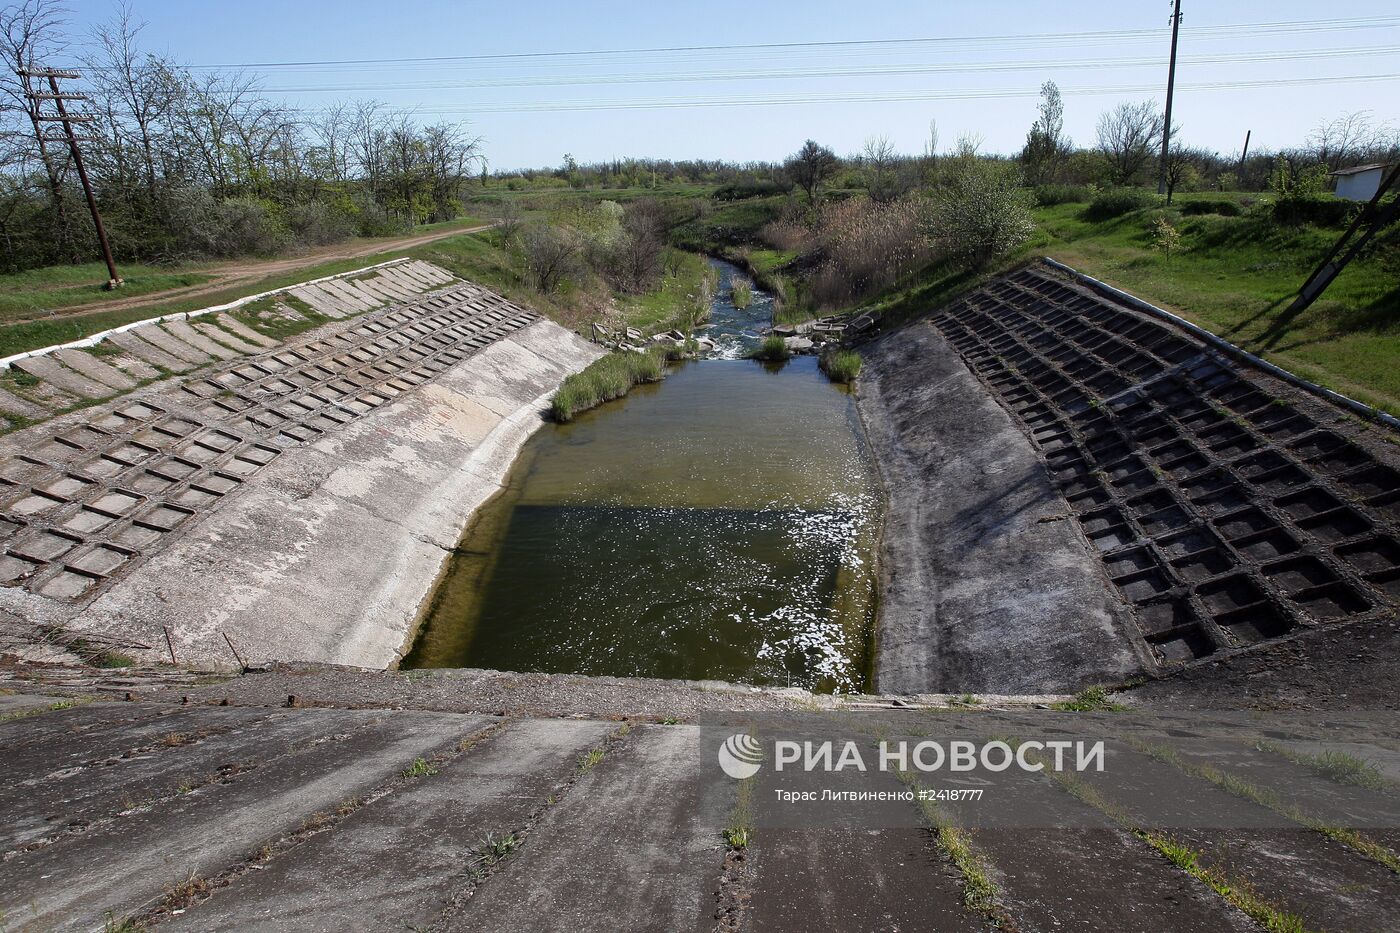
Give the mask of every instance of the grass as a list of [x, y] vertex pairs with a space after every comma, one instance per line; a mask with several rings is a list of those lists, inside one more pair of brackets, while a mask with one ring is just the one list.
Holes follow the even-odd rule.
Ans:
[[[989, 862], [973, 847], [970, 835], [953, 824], [934, 800], [922, 799], [917, 801], [921, 814], [934, 835], [935, 843], [963, 877], [963, 906], [984, 916], [994, 927], [1014, 929], [1015, 925], [1005, 905], [1002, 893], [992, 877]], [[916, 794], [923, 788], [912, 771], [899, 771], [898, 778]]]
[[792, 354], [783, 337], [776, 335], [771, 335], [764, 338], [759, 347], [750, 353], [751, 359], [769, 362], [781, 362], [790, 359]]
[[1279, 755], [1297, 764], [1307, 767], [1328, 780], [1378, 791], [1392, 791], [1396, 789], [1395, 783], [1385, 778], [1372, 762], [1343, 752], [1330, 750], [1315, 754], [1298, 752], [1270, 741], [1261, 741], [1256, 745], [1256, 749]]
[[615, 351], [595, 361], [582, 371], [566, 378], [552, 398], [551, 411], [556, 421], [565, 424], [582, 412], [610, 400], [623, 396], [636, 384], [659, 381], [663, 377], [662, 368], [663, 349], [656, 348], [644, 353], [628, 351]]
[[602, 761], [607, 751], [602, 746], [591, 749], [579, 758], [577, 769], [580, 774], [584, 774], [590, 771]]
[[726, 843], [731, 849], [738, 850], [746, 849], [752, 842], [754, 834], [752, 807], [756, 777], [749, 777], [738, 782], [734, 805], [729, 815], [728, 822], [723, 833]]
[[432, 776], [438, 774], [438, 769], [426, 759], [422, 757], [417, 757], [410, 766], [401, 773], [406, 778], [419, 778]]
[[1127, 707], [1110, 699], [1106, 687], [1096, 685], [1087, 688], [1076, 694], [1072, 699], [1058, 702], [1051, 704], [1051, 708], [1059, 711], [1078, 712], [1113, 712], [1126, 711]]
[[862, 364], [862, 359], [858, 352], [843, 350], [831, 350], [822, 353], [818, 365], [831, 381], [844, 384], [849, 384], [855, 381], [859, 374]]
[[1306, 277], [1341, 234], [1340, 229], [1309, 226], [1293, 227], [1277, 224], [1259, 210], [1237, 217], [1210, 215], [1171, 217], [1181, 237], [1181, 252], [1168, 256], [1153, 248], [1151, 226], [1161, 210], [1138, 210], [1101, 223], [1085, 220], [1081, 204], [1065, 204], [1036, 210], [1040, 230], [1024, 254], [1047, 254], [1075, 268], [1165, 308], [1301, 376], [1393, 414], [1400, 414], [1400, 328], [1400, 226], [1377, 238], [1368, 256], [1351, 264], [1314, 305], [1296, 317], [1286, 311]]
[[1271, 810], [1307, 828], [1349, 847], [1363, 856], [1382, 865], [1396, 874], [1400, 874], [1400, 856], [1354, 829], [1331, 825], [1309, 815], [1271, 789], [1258, 786], [1242, 778], [1211, 766], [1191, 763], [1166, 747], [1128, 739], [1129, 744], [1136, 749], [1193, 777], [1204, 780], [1235, 796]]
[[731, 301], [737, 309], [746, 309], [752, 303], [753, 295], [752, 285], [746, 279], [734, 278], [731, 283]]
[[[1243, 879], [1231, 877], [1217, 867], [1202, 865], [1200, 852], [1159, 830], [1146, 830], [1140, 827], [1128, 812], [1106, 798], [1082, 778], [1071, 772], [1047, 769], [1042, 772], [1072, 796], [1097, 810], [1155, 850], [1175, 866], [1213, 891], [1271, 933], [1309, 933], [1301, 918], [1284, 910], [1260, 895]], [[1028, 755], [1027, 760], [1034, 762], [1040, 759], [1039, 755]]]
[[154, 265], [127, 265], [119, 268], [125, 282], [122, 288], [112, 291], [104, 289], [109, 273], [102, 262], [46, 267], [0, 276], [0, 322], [37, 316], [70, 307], [109, 300], [118, 300], [160, 291], [197, 285], [210, 281], [213, 276], [194, 267], [165, 267]]

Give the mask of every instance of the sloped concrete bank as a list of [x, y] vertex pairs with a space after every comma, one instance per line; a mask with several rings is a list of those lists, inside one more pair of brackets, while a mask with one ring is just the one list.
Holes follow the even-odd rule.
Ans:
[[1042, 693], [1072, 691], [1088, 684], [1117, 681], [1143, 670], [1149, 658], [1129, 633], [1130, 620], [1069, 516], [1069, 506], [1052, 485], [1032, 446], [930, 323], [919, 322], [864, 345], [859, 406], [888, 496], [880, 556], [882, 587], [876, 658], [876, 689], [885, 694], [954, 693]]
[[[302, 444], [287, 447], [275, 459], [248, 475], [212, 510], [185, 521], [174, 541], [98, 588], [95, 597], [63, 600], [33, 587], [0, 588], [0, 609], [40, 629], [50, 625], [112, 645], [146, 663], [176, 660], [180, 665], [227, 668], [270, 660], [324, 662], [379, 668], [393, 665], [409, 645], [420, 610], [444, 562], [476, 508], [497, 490], [521, 445], [542, 423], [548, 399], [564, 378], [600, 356], [603, 351], [550, 321], [537, 319], [516, 330], [489, 337], [490, 342], [417, 385]], [[143, 403], [171, 407], [168, 397], [142, 397]]]

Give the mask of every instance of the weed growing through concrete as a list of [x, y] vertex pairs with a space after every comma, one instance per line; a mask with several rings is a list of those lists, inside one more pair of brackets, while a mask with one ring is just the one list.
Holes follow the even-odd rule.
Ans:
[[[963, 877], [963, 906], [984, 915], [997, 929], [1013, 930], [1018, 929], [1003, 901], [1001, 890], [991, 876], [989, 863], [973, 848], [969, 833], [953, 825], [934, 800], [917, 800], [917, 807], [934, 835], [935, 843]], [[913, 771], [899, 771], [899, 780], [917, 794], [923, 787]]]
[[1256, 744], [1258, 750], [1280, 755], [1295, 763], [1307, 767], [1328, 780], [1379, 791], [1396, 790], [1397, 784], [1386, 779], [1371, 761], [1339, 751], [1326, 751], [1316, 754], [1298, 752], [1276, 743], [1265, 740]]
[[1107, 689], [1102, 686], [1091, 686], [1077, 693], [1072, 699], [1058, 702], [1051, 704], [1052, 708], [1059, 711], [1082, 712], [1112, 712], [1125, 711], [1127, 707], [1110, 699]]
[[[104, 918], [103, 933], [146, 933], [148, 927], [129, 917], [118, 917], [109, 909]], [[3, 929], [3, 923], [0, 923], [0, 929]]]
[[755, 782], [755, 777], [750, 777], [738, 782], [735, 800], [724, 834], [725, 840], [731, 849], [740, 850], [747, 848], [753, 837], [752, 806]]
[[602, 761], [605, 755], [605, 750], [601, 747], [595, 747], [580, 757], [577, 770], [581, 773], [586, 773]]
[[1400, 856], [1354, 829], [1332, 825], [1312, 817], [1282, 798], [1274, 791], [1208, 765], [1199, 765], [1186, 761], [1170, 749], [1129, 739], [1128, 743], [1136, 749], [1189, 775], [1209, 782], [1233, 795], [1269, 809], [1305, 827], [1343, 844], [1400, 875]]
[[[1080, 777], [1070, 772], [1056, 771], [1047, 768], [1043, 773], [1071, 795], [1102, 813], [1122, 828], [1149, 845], [1175, 866], [1203, 884], [1272, 933], [1309, 933], [1301, 918], [1285, 911], [1260, 896], [1242, 879], [1231, 879], [1218, 868], [1200, 865], [1200, 853], [1163, 832], [1143, 830], [1127, 811], [1107, 799]], [[1040, 755], [1027, 755], [1028, 760], [1040, 761]]]
[[419, 778], [431, 776], [438, 773], [438, 769], [426, 759], [422, 757], [417, 757], [410, 766], [402, 772], [403, 776], [407, 778]]
[[507, 858], [519, 845], [521, 841], [519, 836], [514, 833], [497, 834], [492, 832], [487, 832], [481, 839], [476, 847], [474, 863], [478, 868], [490, 867]]

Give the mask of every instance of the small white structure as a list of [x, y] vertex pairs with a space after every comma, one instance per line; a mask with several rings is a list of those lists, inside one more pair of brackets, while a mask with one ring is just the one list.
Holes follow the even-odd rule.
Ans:
[[1340, 170], [1329, 174], [1336, 179], [1336, 197], [1357, 201], [1370, 201], [1377, 191], [1387, 171], [1391, 166], [1387, 164], [1368, 164]]

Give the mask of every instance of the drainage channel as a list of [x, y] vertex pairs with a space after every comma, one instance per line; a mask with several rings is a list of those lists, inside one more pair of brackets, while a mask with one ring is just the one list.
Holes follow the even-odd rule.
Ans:
[[[779, 365], [720, 358], [681, 364], [662, 383], [638, 388], [625, 398], [588, 412], [569, 425], [547, 425], [525, 445], [501, 493], [479, 511], [439, 584], [418, 640], [402, 667], [467, 667], [609, 676], [708, 679], [839, 693], [869, 689], [876, 583], [873, 559], [879, 520], [878, 483], [851, 394], [826, 380], [810, 356]], [[732, 268], [722, 268], [713, 321], [722, 357], [736, 357], [753, 338], [753, 305], [741, 312], [728, 299]]]

